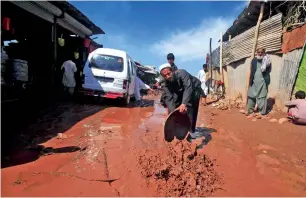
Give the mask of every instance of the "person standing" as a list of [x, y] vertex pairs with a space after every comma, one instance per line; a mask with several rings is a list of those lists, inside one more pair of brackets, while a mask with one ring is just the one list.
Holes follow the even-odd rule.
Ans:
[[198, 73], [197, 77], [201, 82], [202, 93], [201, 94], [201, 104], [205, 106], [206, 106], [206, 98], [208, 94], [207, 79], [206, 79], [208, 71], [207, 66], [207, 64], [203, 64], [203, 69], [201, 69]]
[[251, 73], [248, 92], [247, 111], [247, 115], [248, 117], [252, 117], [254, 113], [254, 108], [256, 104], [258, 108], [260, 116], [264, 116], [267, 114], [266, 107], [267, 109], [267, 104], [268, 86], [270, 82], [270, 77], [269, 70], [271, 67], [270, 57], [265, 53], [265, 49], [261, 48], [260, 47], [257, 51], [257, 56], [252, 60], [251, 65]]
[[68, 60], [64, 62], [61, 68], [61, 69], [63, 72], [62, 83], [64, 87], [64, 92], [68, 91], [68, 93], [72, 96], [74, 94], [74, 90], [76, 85], [75, 74], [77, 72], [77, 68], [75, 63], [71, 60]]
[[[174, 62], [175, 58], [174, 54], [173, 53], [169, 53], [167, 56], [167, 60], [168, 62], [171, 66], [174, 72], [175, 71], [178, 69], [178, 68]], [[157, 88], [158, 86], [162, 86], [163, 85], [165, 81], [163, 77], [161, 76], [160, 75], [159, 82], [156, 83]]]
[[173, 53], [169, 53], [167, 56], [168, 63], [170, 64], [173, 69], [173, 71], [176, 71], [178, 68], [174, 62], [175, 58], [175, 57]]
[[165, 96], [164, 100], [161, 101], [161, 104], [168, 109], [169, 114], [178, 108], [181, 114], [186, 112], [191, 121], [191, 126], [189, 135], [187, 138], [188, 141], [192, 141], [192, 139], [195, 139], [200, 136], [199, 132], [196, 132], [196, 124], [198, 112], [200, 98], [201, 92], [201, 82], [195, 77], [190, 74], [186, 71], [182, 69], [180, 69], [173, 71], [173, 69], [169, 63], [165, 63], [159, 67], [160, 73], [165, 80], [164, 94]]

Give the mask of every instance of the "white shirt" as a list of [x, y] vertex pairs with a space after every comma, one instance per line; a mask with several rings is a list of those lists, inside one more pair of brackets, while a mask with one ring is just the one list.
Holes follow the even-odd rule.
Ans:
[[68, 60], [64, 62], [61, 69], [64, 68], [65, 70], [62, 80], [63, 85], [66, 87], [74, 87], [76, 86], [75, 77], [74, 79], [74, 74], [77, 70], [76, 65], [73, 61], [69, 60]]
[[198, 73], [197, 77], [201, 82], [201, 87], [205, 94], [207, 95], [208, 89], [206, 85], [206, 74], [202, 68]]
[[150, 87], [144, 83], [141, 79], [136, 76], [135, 79], [135, 84], [134, 95], [137, 101], [140, 100], [141, 100], [140, 90], [143, 89], [150, 89]]

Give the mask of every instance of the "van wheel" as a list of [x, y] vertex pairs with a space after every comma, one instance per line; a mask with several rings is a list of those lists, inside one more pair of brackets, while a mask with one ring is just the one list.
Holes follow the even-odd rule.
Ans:
[[122, 99], [122, 102], [124, 106], [125, 106], [129, 105], [130, 101], [130, 95], [128, 95]]

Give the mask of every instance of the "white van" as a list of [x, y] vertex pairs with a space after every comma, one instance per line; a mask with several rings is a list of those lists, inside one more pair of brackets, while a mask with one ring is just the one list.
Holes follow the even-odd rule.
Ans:
[[130, 98], [134, 96], [134, 92], [136, 71], [136, 66], [134, 62], [130, 56], [124, 51], [113, 49], [103, 48], [99, 48], [89, 54], [88, 59], [84, 67], [83, 73], [84, 79], [81, 90], [85, 95], [115, 99], [120, 98], [125, 105], [130, 103]]

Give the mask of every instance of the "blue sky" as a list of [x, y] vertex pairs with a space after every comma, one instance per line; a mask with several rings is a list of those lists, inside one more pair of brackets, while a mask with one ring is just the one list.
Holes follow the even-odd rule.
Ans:
[[217, 47], [221, 32], [225, 32], [232, 24], [234, 20], [248, 3], [244, 1], [231, 2], [227, 1], [223, 2], [217, 1], [210, 2], [206, 1], [199, 2], [183, 1], [156, 2], [122, 1], [116, 1], [110, 2], [100, 1], [72, 1], [71, 3], [81, 11], [91, 20], [105, 31], [106, 35], [99, 35], [95, 42], [102, 44], [107, 48], [112, 48], [124, 50], [135, 60], [139, 61], [145, 65], [153, 65], [157, 67], [166, 62], [166, 55], [171, 52], [175, 55], [176, 59], [175, 61], [178, 67], [186, 70], [195, 76], [201, 68], [209, 49], [209, 38], [213, 38], [213, 48]]

